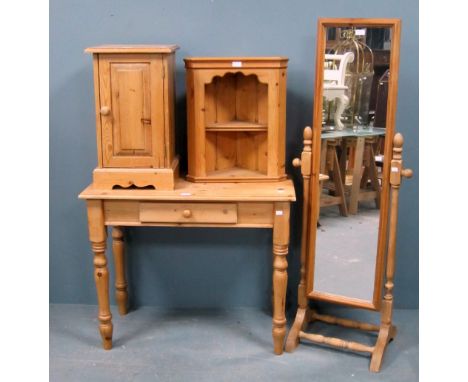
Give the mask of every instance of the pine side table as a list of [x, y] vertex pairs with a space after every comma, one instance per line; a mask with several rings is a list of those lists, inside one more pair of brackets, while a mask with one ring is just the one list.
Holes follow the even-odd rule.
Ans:
[[125, 273], [123, 227], [128, 226], [155, 226], [272, 228], [273, 232], [273, 325], [272, 332], [275, 354], [282, 354], [286, 328], [285, 305], [287, 278], [287, 259], [289, 240], [289, 227], [290, 203], [295, 201], [295, 193], [292, 181], [288, 179], [283, 181], [262, 183], [195, 183], [177, 179], [174, 190], [158, 190], [124, 189], [109, 190], [97, 189], [90, 185], [78, 197], [87, 201], [89, 235], [94, 255], [94, 274], [97, 292], [99, 328], [104, 349], [111, 349], [113, 327], [109, 301], [109, 280], [106, 253], [107, 226], [112, 226], [113, 250], [116, 275], [115, 279], [116, 297], [119, 312], [122, 316], [127, 313], [127, 282]]

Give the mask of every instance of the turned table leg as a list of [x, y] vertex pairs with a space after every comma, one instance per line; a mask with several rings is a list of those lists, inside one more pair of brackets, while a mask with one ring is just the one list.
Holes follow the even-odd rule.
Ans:
[[287, 202], [275, 203], [275, 211], [273, 233], [273, 292], [274, 296], [273, 313], [273, 325], [272, 332], [274, 347], [274, 353], [278, 355], [283, 354], [283, 349], [286, 329], [285, 305], [287, 281], [287, 267], [288, 265], [286, 257], [288, 253], [289, 235], [289, 226], [290, 204]]
[[116, 299], [120, 315], [124, 315], [128, 313], [127, 307], [128, 299], [127, 284], [125, 272], [124, 242], [124, 236], [122, 227], [114, 226], [112, 230], [113, 245], [112, 243], [115, 268], [115, 277]]
[[98, 308], [99, 330], [102, 338], [103, 348], [107, 350], [112, 349], [112, 336], [113, 328], [109, 302], [109, 274], [107, 265], [107, 261], [105, 253], [106, 247], [106, 239], [107, 235], [104, 223], [104, 217], [102, 201], [98, 200], [88, 200], [87, 204], [89, 236], [92, 246], [92, 250], [94, 254], [94, 275], [97, 292]]

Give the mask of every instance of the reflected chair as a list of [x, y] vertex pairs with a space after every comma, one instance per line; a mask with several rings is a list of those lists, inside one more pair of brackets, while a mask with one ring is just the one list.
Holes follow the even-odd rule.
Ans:
[[354, 55], [352, 52], [348, 52], [342, 55], [332, 54], [325, 54], [325, 61], [334, 63], [338, 61], [340, 63], [336, 69], [336, 65], [332, 65], [332, 68], [326, 68], [324, 72], [323, 97], [330, 102], [336, 100], [336, 110], [334, 116], [335, 127], [340, 131], [345, 127], [341, 120], [341, 116], [349, 103], [349, 99], [345, 94], [348, 88], [345, 84], [346, 66], [354, 60]]

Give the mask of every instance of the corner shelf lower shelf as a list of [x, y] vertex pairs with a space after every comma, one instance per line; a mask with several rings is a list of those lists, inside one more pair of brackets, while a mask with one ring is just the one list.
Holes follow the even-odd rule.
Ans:
[[245, 132], [254, 131], [262, 131], [267, 132], [268, 128], [267, 124], [246, 121], [232, 120], [234, 121], [222, 122], [210, 123], [205, 126], [205, 130], [208, 132], [228, 132], [233, 131], [231, 132], [247, 131]]

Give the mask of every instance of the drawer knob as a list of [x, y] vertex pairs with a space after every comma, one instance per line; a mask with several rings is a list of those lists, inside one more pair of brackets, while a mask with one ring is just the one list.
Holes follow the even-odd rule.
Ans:
[[186, 208], [183, 212], [183, 216], [186, 218], [190, 218], [192, 215], [192, 214], [191, 210], [187, 209]]
[[105, 115], [104, 116], [109, 114], [110, 112], [110, 108], [107, 106], [103, 106], [102, 108], [101, 106], [100, 113], [101, 115]]
[[301, 167], [301, 165], [302, 163], [300, 158], [294, 158], [292, 162], [293, 167]]

